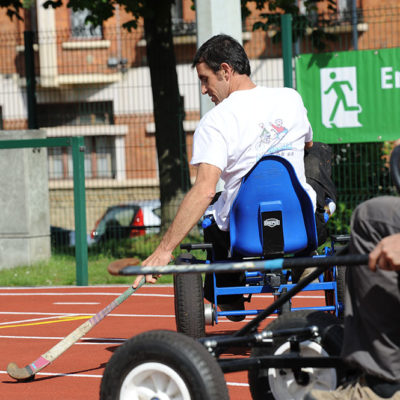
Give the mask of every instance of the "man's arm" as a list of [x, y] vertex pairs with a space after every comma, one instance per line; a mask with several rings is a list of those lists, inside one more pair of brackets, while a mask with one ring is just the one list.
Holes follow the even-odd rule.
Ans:
[[400, 233], [391, 235], [381, 240], [375, 248], [369, 255], [369, 267], [372, 271], [376, 271], [377, 267], [384, 270], [395, 270], [400, 271]]
[[[218, 167], [208, 164], [203, 163], [199, 165], [195, 182], [193, 186], [185, 196], [171, 225], [167, 231], [156, 249], [147, 259], [143, 261], [142, 266], [160, 266], [167, 265], [171, 260], [173, 251], [181, 242], [193, 227], [195, 226], [210, 204], [215, 195], [215, 189], [221, 173], [221, 171]], [[155, 283], [157, 278], [150, 275], [146, 275], [146, 282]], [[136, 288], [142, 277], [138, 275], [132, 287]]]
[[311, 142], [305, 142], [305, 149], [308, 149], [312, 147], [313, 145], [313, 141], [309, 141]]

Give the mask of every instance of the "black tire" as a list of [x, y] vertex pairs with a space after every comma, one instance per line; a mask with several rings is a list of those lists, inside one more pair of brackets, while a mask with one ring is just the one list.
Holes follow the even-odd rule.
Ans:
[[[291, 312], [291, 299], [287, 301], [280, 307], [279, 311], [279, 315], [283, 315], [282, 314]], [[283, 288], [281, 293], [279, 297], [278, 298], [283, 295], [287, 293], [287, 288]]]
[[171, 390], [176, 394], [180, 394], [182, 399], [201, 400], [228, 400], [229, 396], [223, 373], [214, 357], [209, 354], [205, 347], [195, 340], [177, 332], [161, 330], [155, 330], [140, 334], [130, 339], [117, 349], [106, 366], [100, 388], [100, 400], [125, 400], [133, 398], [142, 398], [136, 394], [145, 391], [148, 396], [155, 399], [161, 397], [170, 399], [172, 395]]
[[[343, 318], [344, 311], [345, 289], [345, 275], [346, 267], [332, 267], [336, 269], [337, 300], [338, 302], [337, 306], [339, 310], [338, 314], [339, 318]], [[336, 305], [335, 298], [333, 290], [326, 290], [325, 295], [326, 305]], [[332, 269], [328, 269], [324, 274], [324, 279], [327, 281], [331, 281], [333, 278], [333, 273]]]
[[[174, 300], [176, 325], [177, 331], [193, 338], [205, 337], [205, 323], [204, 300], [202, 279], [201, 274], [197, 274], [174, 274]], [[178, 266], [186, 263], [191, 263], [196, 259], [190, 254], [184, 254], [175, 261]]]
[[340, 316], [343, 315], [344, 308], [345, 294], [345, 284], [346, 280], [345, 279], [346, 271], [346, 267], [342, 266], [338, 267], [337, 268], [336, 278], [337, 288], [337, 293], [338, 301], [340, 308]]
[[[338, 385], [340, 378], [339, 373], [336, 369], [310, 368], [305, 368], [304, 371], [308, 372], [310, 379], [309, 384], [304, 386], [297, 383], [294, 378], [292, 370], [288, 369], [278, 371], [272, 368], [263, 370], [254, 368], [248, 372], [248, 379], [253, 400], [263, 400], [270, 399], [281, 400], [302, 399], [305, 393], [313, 388], [319, 389], [319, 383], [325, 379], [324, 384], [328, 384], [328, 387], [324, 386], [324, 390], [328, 390], [329, 386], [333, 389]], [[320, 339], [301, 342], [301, 354], [307, 354], [316, 356], [318, 351], [322, 351], [322, 356], [333, 355], [339, 356], [343, 339], [343, 328], [336, 317], [331, 314], [319, 311], [305, 310], [300, 310], [282, 314], [265, 329], [270, 330], [275, 330], [304, 327], [314, 325], [318, 327], [320, 332]], [[282, 354], [289, 345], [289, 343], [286, 338], [274, 339], [274, 345], [270, 347], [256, 347], [252, 349], [251, 357], [257, 357], [265, 355]]]

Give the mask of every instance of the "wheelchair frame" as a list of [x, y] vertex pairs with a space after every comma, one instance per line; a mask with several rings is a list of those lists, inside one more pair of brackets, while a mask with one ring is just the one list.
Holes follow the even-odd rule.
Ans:
[[[297, 384], [304, 387], [309, 383], [310, 373], [302, 369], [307, 367], [345, 369], [344, 361], [338, 356], [307, 357], [301, 355], [300, 344], [309, 339], [322, 340], [325, 333], [314, 326], [308, 326], [301, 328], [284, 329], [272, 331], [267, 328], [263, 332], [258, 332], [259, 325], [262, 321], [303, 289], [328, 268], [335, 265], [340, 266], [364, 265], [368, 263], [368, 255], [349, 255], [312, 259], [306, 258], [271, 260], [270, 261], [225, 265], [226, 270], [274, 270], [310, 266], [319, 266], [316, 270], [301, 280], [286, 293], [282, 294], [275, 302], [261, 312], [252, 320], [232, 335], [212, 336], [195, 340], [179, 333], [167, 331], [152, 331], [158, 333], [158, 341], [154, 341], [155, 335], [148, 331], [136, 337], [136, 349], [143, 350], [144, 354], [139, 355], [135, 352], [129, 352], [130, 343], [135, 337], [129, 340], [115, 352], [107, 366], [101, 383], [100, 400], [115, 399], [126, 380], [126, 376], [131, 376], [135, 366], [143, 366], [143, 360], [147, 361], [146, 356], [150, 354], [148, 350], [144, 350], [144, 344], [151, 349], [160, 345], [160, 338], [164, 338], [164, 349], [168, 350], [172, 344], [173, 348], [170, 356], [163, 355], [162, 364], [174, 367], [182, 377], [182, 382], [190, 389], [191, 376], [184, 375], [187, 370], [200, 372], [195, 383], [203, 384], [202, 393], [195, 398], [203, 400], [227, 400], [229, 397], [223, 377], [220, 372], [227, 373], [246, 370], [250, 371], [255, 370], [258, 378], [260, 371], [271, 369], [290, 369]], [[208, 272], [212, 270], [224, 271], [224, 265], [189, 265], [183, 270], [182, 266], [146, 267], [126, 267], [120, 271], [120, 275], [131, 275], [142, 274]], [[263, 349], [272, 344], [277, 338], [286, 338], [290, 345], [290, 351], [285, 354], [261, 355], [253, 355], [247, 358], [220, 358], [224, 351], [231, 347], [238, 347], [256, 349]], [[391, 171], [393, 180], [400, 193], [400, 146], [396, 146], [392, 154], [391, 161]], [[269, 394], [263, 393], [262, 398], [284, 400], [274, 396], [273, 389]], [[196, 369], [199, 365], [199, 360], [203, 361], [203, 370]], [[178, 355], [173, 351], [186, 353], [177, 360]], [[120, 364], [123, 364], [116, 375], [115, 370]], [[192, 393], [197, 393], [200, 385], [194, 388]], [[189, 354], [188, 347], [197, 349]], [[254, 399], [261, 398], [256, 394], [252, 393]], [[295, 312], [286, 314], [286, 316], [295, 316]], [[213, 392], [207, 392], [208, 387], [212, 388]], [[199, 347], [199, 341], [203, 346]], [[157, 357], [153, 351], [153, 357]]]
[[[131, 369], [136, 362], [142, 363], [148, 358], [155, 357], [151, 351], [143, 350], [144, 354], [136, 354], [128, 349], [131, 340], [136, 341], [136, 348], [140, 349], [161, 347], [169, 348], [171, 335], [176, 341], [175, 353], [162, 357], [162, 363], [169, 367], [178, 368], [180, 373], [195, 368], [197, 357], [190, 356], [182, 360], [180, 355], [176, 354], [183, 345], [183, 338], [190, 343], [189, 347], [197, 348], [199, 341], [207, 351], [204, 361], [209, 367], [201, 378], [211, 385], [210, 378], [211, 370], [217, 367], [223, 374], [241, 371], [246, 371], [253, 376], [250, 386], [257, 385], [259, 375], [264, 371], [277, 371], [286, 370], [292, 374], [299, 389], [307, 390], [318, 374], [318, 370], [335, 369], [334, 378], [328, 381], [332, 389], [337, 385], [340, 373], [344, 371], [345, 366], [339, 356], [340, 346], [336, 346], [336, 354], [331, 354], [325, 347], [324, 341], [331, 330], [342, 332], [342, 328], [337, 318], [324, 312], [309, 310], [314, 315], [322, 315], [331, 318], [328, 326], [309, 325], [302, 327], [291, 327], [283, 329], [271, 330], [258, 331], [260, 323], [309, 284], [332, 265], [356, 265], [365, 264], [369, 258], [366, 254], [357, 256], [336, 256], [321, 258], [305, 258], [272, 260], [261, 262], [230, 264], [231, 269], [221, 264], [201, 265], [197, 264], [185, 266], [164, 266], [165, 273], [191, 273], [223, 268], [227, 271], [234, 269], [251, 270], [262, 269], [263, 262], [265, 270], [276, 270], [302, 267], [306, 265], [317, 266], [316, 270], [301, 280], [278, 299], [240, 329], [231, 335], [211, 336], [195, 340], [180, 333], [168, 331], [154, 331], [146, 332], [131, 339], [118, 349], [107, 366], [101, 385], [101, 393], [110, 393], [109, 387], [114, 381], [114, 385], [121, 386], [125, 383], [126, 368]], [[251, 357], [221, 358], [228, 348], [252, 349]], [[310, 346], [306, 343], [314, 343], [322, 349], [317, 356], [302, 356], [303, 345]], [[269, 355], [263, 353], [280, 341], [283, 341], [286, 348], [282, 354], [273, 353]], [[229, 399], [220, 395], [214, 397], [208, 394], [198, 398], [205, 400], [214, 400]], [[273, 389], [266, 399], [288, 400], [280, 396], [278, 387], [278, 396]], [[141, 267], [126, 267], [122, 274], [130, 275], [138, 271]], [[159, 273], [160, 267], [144, 267], [140, 272]], [[116, 382], [115, 369], [121, 366], [120, 381]], [[220, 377], [215, 377], [219, 386], [226, 384]], [[288, 317], [296, 317], [296, 312], [284, 314]], [[101, 400], [116, 398], [100, 395]], [[160, 336], [154, 343], [154, 335]], [[196, 355], [201, 352], [198, 348]], [[257, 355], [257, 350], [262, 353]]]

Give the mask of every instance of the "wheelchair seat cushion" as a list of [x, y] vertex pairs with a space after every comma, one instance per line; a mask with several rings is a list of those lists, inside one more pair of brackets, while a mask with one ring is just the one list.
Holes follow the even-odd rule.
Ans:
[[234, 201], [230, 213], [230, 229], [231, 253], [233, 257], [244, 257], [263, 256], [269, 258], [282, 256], [286, 254], [295, 254], [305, 250], [310, 251], [317, 248], [317, 237], [314, 210], [311, 199], [299, 181], [292, 164], [281, 156], [269, 155], [261, 158], [242, 180], [242, 184]]

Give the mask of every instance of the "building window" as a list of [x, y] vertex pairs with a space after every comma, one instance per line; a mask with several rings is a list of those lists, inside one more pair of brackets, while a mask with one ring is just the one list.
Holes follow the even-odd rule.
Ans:
[[94, 27], [91, 23], [85, 23], [87, 16], [90, 15], [90, 11], [86, 9], [83, 10], [79, 10], [75, 11], [71, 10], [70, 19], [71, 27], [71, 31], [72, 37], [77, 39], [84, 38], [82, 39], [98, 38], [102, 38], [102, 30], [101, 26]]
[[[84, 138], [85, 144], [85, 155], [84, 159], [85, 177], [90, 179], [107, 178], [114, 179], [116, 170], [115, 163], [115, 141], [113, 137], [105, 136], [88, 136]], [[57, 147], [48, 149], [48, 173], [50, 179], [71, 179], [73, 176], [73, 171], [72, 152], [71, 147]]]
[[88, 102], [66, 103], [41, 103], [37, 105], [38, 123], [40, 127], [70, 126], [87, 125], [110, 125], [114, 124], [113, 117], [113, 105], [111, 101], [106, 101], [102, 102]]
[[115, 153], [114, 138], [105, 136], [92, 136], [85, 138], [85, 176], [88, 178], [115, 178]]
[[196, 32], [196, 23], [192, 22], [184, 21], [183, 14], [183, 7], [182, 0], [176, 0], [171, 6], [171, 14], [172, 28], [172, 32], [174, 36], [190, 35], [194, 35]]
[[351, 19], [352, 5], [352, 0], [338, 0], [337, 5], [338, 14], [339, 20], [344, 21], [350, 21]]
[[[88, 127], [109, 125], [113, 125], [113, 111], [112, 102], [104, 102], [54, 103], [44, 104], [42, 103], [37, 105], [39, 127], [43, 128], [50, 127], [59, 127], [62, 135], [62, 127], [67, 132], [69, 127], [78, 126], [84, 126]], [[93, 132], [84, 137], [85, 145], [85, 177], [94, 179], [99, 178], [116, 178], [116, 148], [115, 143], [116, 139], [114, 136], [96, 135], [94, 128]], [[72, 178], [73, 174], [72, 151], [70, 147], [64, 148], [48, 148], [48, 171], [50, 179], [68, 179]]]

